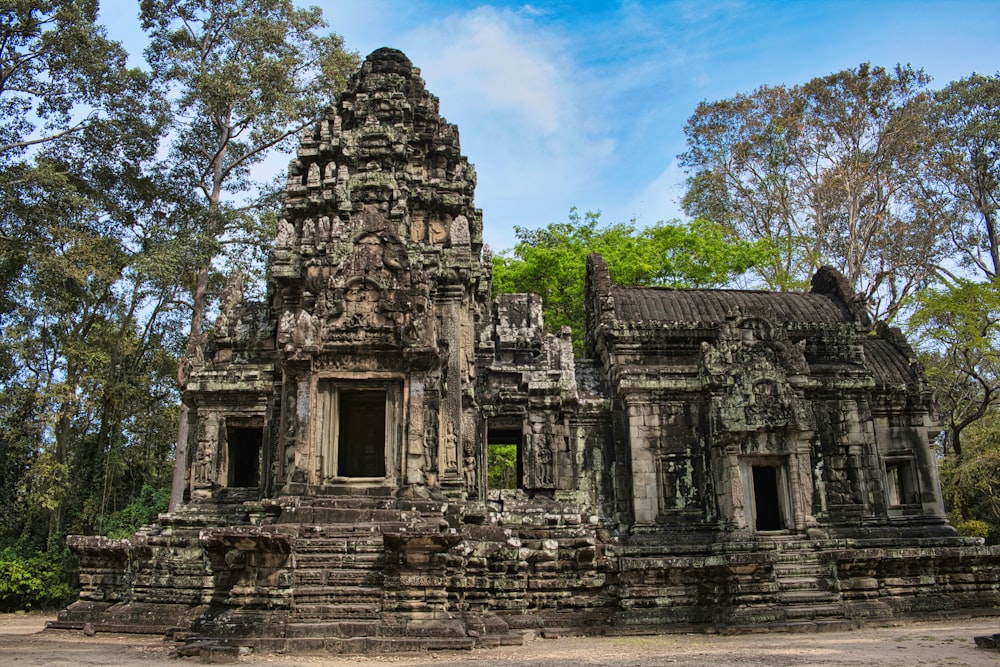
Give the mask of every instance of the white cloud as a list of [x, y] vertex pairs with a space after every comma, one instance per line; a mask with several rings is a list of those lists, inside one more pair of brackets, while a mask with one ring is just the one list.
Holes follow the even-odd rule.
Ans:
[[498, 250], [513, 245], [512, 226], [536, 227], [565, 219], [569, 209], [591, 190], [616, 146], [609, 132], [592, 118], [602, 110], [587, 93], [586, 82], [574, 64], [568, 39], [533, 23], [530, 12], [479, 8], [422, 24], [404, 36], [401, 47], [420, 69], [430, 91], [441, 99], [442, 114], [460, 128], [463, 150], [478, 171], [477, 204], [484, 209], [486, 240]]
[[408, 53], [430, 82], [429, 88], [443, 100], [443, 107], [461, 107], [463, 112], [509, 117], [533, 135], [550, 135], [562, 127], [573, 112], [570, 84], [567, 80], [569, 65], [559, 50], [556, 36], [539, 34], [530, 21], [512, 12], [482, 7], [464, 14], [453, 14], [440, 21], [423, 25], [410, 35]]
[[625, 208], [629, 218], [634, 216], [640, 226], [649, 225], [659, 221], [668, 221], [672, 219], [688, 219], [681, 207], [680, 203], [684, 193], [686, 175], [675, 159], [653, 180], [645, 185], [633, 198]]

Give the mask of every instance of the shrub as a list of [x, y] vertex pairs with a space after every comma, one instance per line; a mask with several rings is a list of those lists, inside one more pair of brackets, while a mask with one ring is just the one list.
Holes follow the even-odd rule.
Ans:
[[26, 557], [17, 555], [11, 548], [0, 551], [0, 612], [8, 612], [20, 610], [49, 609], [65, 606], [72, 598], [73, 592], [67, 582], [67, 551], [41, 553]]
[[987, 522], [973, 519], [960, 522], [955, 527], [959, 535], [967, 537], [977, 537], [985, 539], [988, 538], [991, 531], [991, 527]]
[[95, 527], [98, 534], [117, 539], [124, 539], [130, 537], [142, 526], [155, 522], [159, 513], [166, 511], [169, 503], [170, 489], [159, 489], [145, 485], [141, 489], [139, 496], [128, 505], [116, 512], [98, 518]]

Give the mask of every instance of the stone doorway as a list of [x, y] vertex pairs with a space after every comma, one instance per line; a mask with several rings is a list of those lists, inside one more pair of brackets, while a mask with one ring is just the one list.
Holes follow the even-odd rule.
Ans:
[[756, 531], [761, 532], [784, 530], [787, 526], [782, 507], [781, 487], [779, 483], [779, 467], [770, 465], [752, 465], [753, 509], [754, 527]]
[[228, 473], [227, 486], [232, 487], [258, 487], [260, 480], [259, 476], [261, 452], [263, 437], [263, 427], [228, 426], [226, 430], [228, 466]]
[[386, 407], [386, 392], [379, 390], [343, 390], [339, 391], [339, 402], [338, 475], [345, 477], [385, 477]]

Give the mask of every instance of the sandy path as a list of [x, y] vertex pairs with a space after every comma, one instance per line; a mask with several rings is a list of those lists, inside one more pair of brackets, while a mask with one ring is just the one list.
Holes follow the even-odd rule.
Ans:
[[[513, 665], [539, 667], [583, 667], [608, 665], [618, 667], [651, 667], [663, 665], [689, 665], [697, 667], [816, 665], [906, 665], [910, 667], [958, 666], [981, 667], [1000, 667], [1000, 652], [976, 648], [972, 639], [974, 635], [1000, 633], [1000, 622], [994, 618], [904, 624], [893, 627], [813, 634], [763, 634], [728, 636], [700, 635], [674, 635], [631, 637], [538, 639], [523, 646], [471, 651], [381, 656], [310, 656], [253, 655], [242, 658], [241, 664], [278, 664], [287, 666], [336, 667], [387, 664], [399, 667]], [[33, 614], [0, 615], [0, 664], [24, 667], [95, 665], [118, 667], [165, 666], [200, 661], [173, 658], [171, 647], [158, 637], [102, 634], [89, 638], [79, 632], [42, 630], [49, 617]]]

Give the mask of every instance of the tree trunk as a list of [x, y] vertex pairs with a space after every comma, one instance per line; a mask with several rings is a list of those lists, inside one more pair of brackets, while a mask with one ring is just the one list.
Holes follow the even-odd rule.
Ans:
[[[192, 302], [192, 312], [191, 325], [186, 353], [187, 359], [181, 361], [181, 366], [200, 365], [201, 361], [203, 340], [203, 324], [207, 303], [209, 267], [198, 268]], [[186, 484], [186, 464], [188, 456], [187, 450], [189, 434], [188, 422], [190, 409], [182, 398], [180, 418], [177, 440], [175, 446], [175, 462], [171, 488], [171, 496], [168, 511], [174, 511], [183, 501], [184, 488]], [[182, 394], [186, 383], [186, 372], [179, 370], [178, 380]], [[210, 201], [210, 209], [219, 205], [217, 201]]]

